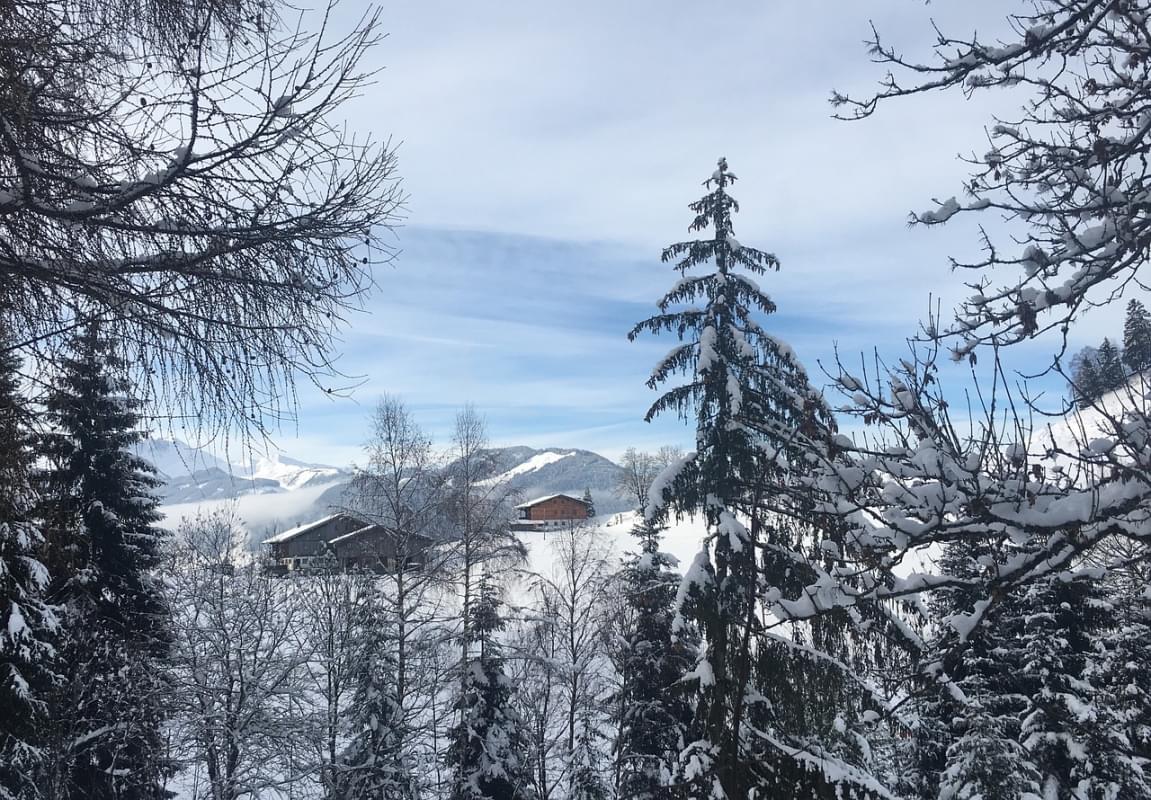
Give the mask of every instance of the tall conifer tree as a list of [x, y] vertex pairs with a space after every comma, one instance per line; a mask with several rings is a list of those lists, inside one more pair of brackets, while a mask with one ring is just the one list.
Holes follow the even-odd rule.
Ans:
[[1125, 384], [1126, 376], [1120, 351], [1108, 338], [1104, 339], [1098, 350], [1098, 360], [1097, 365], [1100, 384], [1102, 392], [1108, 392]]
[[[679, 373], [688, 380], [663, 392], [648, 412], [648, 420], [669, 409], [696, 423], [696, 452], [655, 488], [664, 503], [677, 513], [701, 513], [709, 529], [704, 547], [685, 576], [681, 613], [697, 623], [706, 645], [691, 676], [698, 698], [679, 773], [689, 792], [717, 798], [743, 799], [751, 792], [819, 791], [823, 782], [795, 761], [792, 748], [778, 747], [746, 730], [750, 703], [764, 696], [751, 687], [755, 666], [753, 632], [759, 619], [761, 586], [779, 586], [786, 568], [772, 557], [761, 577], [760, 552], [781, 544], [772, 516], [763, 509], [777, 499], [791, 469], [803, 469], [799, 439], [816, 436], [829, 424], [830, 413], [788, 346], [765, 332], [757, 318], [775, 312], [775, 305], [743, 271], [759, 276], [779, 266], [774, 255], [743, 245], [733, 235], [732, 216], [739, 206], [728, 190], [735, 179], [724, 158], [704, 185], [710, 192], [690, 206], [696, 217], [688, 228], [695, 233], [711, 228], [711, 237], [672, 244], [663, 251], [662, 261], [672, 262], [683, 277], [659, 302], [660, 313], [638, 324], [628, 336], [672, 331], [681, 341], [655, 368], [647, 385], [658, 389]], [[706, 265], [714, 268], [701, 274], [688, 273]], [[648, 514], [657, 517], [667, 508], [655, 507]], [[825, 787], [826, 796], [833, 796], [835, 787]]]
[[1151, 367], [1151, 316], [1144, 305], [1137, 299], [1131, 299], [1127, 305], [1123, 339], [1123, 361], [1132, 372], [1140, 373]]
[[50, 773], [51, 792], [59, 798], [166, 798], [163, 784], [168, 767], [162, 731], [165, 689], [162, 665], [170, 646], [169, 612], [152, 572], [159, 564], [165, 533], [155, 525], [160, 518], [153, 490], [160, 484], [152, 467], [133, 452], [141, 437], [135, 403], [116, 347], [91, 326], [75, 340], [47, 396], [46, 405], [52, 431], [44, 436], [43, 451], [49, 463], [41, 477], [43, 514], [47, 527], [52, 599], [65, 608], [67, 632], [61, 652], [63, 680], [53, 702], [54, 766]]
[[381, 601], [370, 590], [361, 600], [356, 616], [357, 637], [355, 663], [352, 678], [355, 688], [349, 715], [350, 741], [340, 761], [336, 766], [332, 800], [371, 800], [384, 797], [399, 800], [415, 797], [413, 778], [402, 754], [402, 710], [396, 698], [396, 663], [386, 631], [387, 622], [381, 612]]
[[472, 646], [463, 670], [464, 682], [456, 707], [461, 713], [460, 721], [452, 732], [448, 760], [454, 771], [450, 800], [531, 800], [534, 796], [527, 773], [527, 744], [521, 721], [510, 703], [514, 687], [505, 670], [502, 652], [496, 637], [505, 625], [499, 611], [500, 604], [498, 587], [485, 575], [481, 580], [472, 611], [472, 625], [469, 633]]
[[1072, 388], [1077, 404], [1081, 407], [1088, 407], [1106, 390], [1103, 386], [1099, 368], [1099, 354], [1097, 349], [1092, 347], [1085, 347], [1075, 354], [1071, 362], [1071, 378]]
[[1024, 628], [1018, 598], [1010, 593], [990, 612], [987, 621], [969, 632], [964, 622], [989, 595], [983, 583], [1003, 559], [1000, 545], [991, 538], [973, 537], [967, 541], [949, 543], [939, 560], [942, 573], [965, 583], [936, 592], [930, 607], [948, 640], [945, 678], [951, 686], [937, 685], [933, 702], [924, 705], [916, 752], [936, 755], [938, 760], [920, 759], [919, 766], [936, 768], [922, 773], [918, 796], [994, 800], [1025, 800], [1039, 793], [1038, 771], [1020, 741], [1020, 719], [1029, 702], [1029, 687], [1021, 678], [1025, 660], [1017, 645]]
[[57, 621], [54, 611], [44, 600], [48, 574], [36, 556], [42, 541], [41, 531], [33, 519], [35, 500], [30, 483], [33, 461], [28, 423], [30, 412], [19, 388], [20, 361], [8, 347], [8, 339], [0, 334], [0, 800], [34, 796], [35, 776], [44, 759], [48, 699], [54, 680]]
[[696, 644], [689, 630], [675, 630], [675, 601], [681, 577], [675, 570], [673, 558], [660, 550], [661, 532], [657, 525], [646, 520], [638, 523], [632, 532], [640, 544], [640, 553], [629, 560], [623, 571], [625, 599], [632, 612], [633, 628], [625, 634], [624, 651], [620, 660], [622, 683], [620, 699], [624, 709], [617, 750], [619, 764], [617, 794], [620, 800], [656, 800], [666, 793], [691, 719], [692, 709], [679, 682], [694, 665]]

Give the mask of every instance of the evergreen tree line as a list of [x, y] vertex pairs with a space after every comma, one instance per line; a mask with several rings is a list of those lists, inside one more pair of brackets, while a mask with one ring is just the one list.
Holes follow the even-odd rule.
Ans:
[[1082, 407], [1089, 406], [1103, 395], [1125, 385], [1129, 375], [1140, 374], [1151, 366], [1151, 315], [1139, 300], [1133, 299], [1127, 304], [1122, 344], [1122, 348], [1117, 347], [1109, 338], [1105, 338], [1097, 348], [1087, 347], [1076, 353], [1071, 362], [1071, 385], [1077, 403]]
[[[163, 728], [168, 687], [165, 669], [172, 642], [168, 601], [156, 577], [167, 536], [158, 526], [155, 470], [133, 453], [139, 438], [137, 408], [120, 359], [95, 325], [77, 337], [49, 380], [42, 406], [32, 407], [21, 388], [19, 360], [5, 357], [0, 404], [5, 429], [2, 540], [4, 594], [0, 602], [7, 635], [0, 646], [4, 719], [0, 738], [0, 791], [11, 797], [165, 797], [163, 782], [170, 769]], [[29, 424], [38, 415], [47, 420], [46, 432]]]

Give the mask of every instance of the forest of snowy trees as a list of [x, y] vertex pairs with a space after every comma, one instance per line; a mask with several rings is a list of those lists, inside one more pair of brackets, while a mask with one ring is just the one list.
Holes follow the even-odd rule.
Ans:
[[[673, 284], [628, 337], [667, 339], [672, 346], [646, 379], [658, 396], [646, 416], [679, 416], [694, 432], [693, 450], [627, 451], [620, 493], [635, 502], [634, 542], [622, 563], [594, 523], [549, 532], [549, 568], [531, 571], [511, 525], [513, 495], [494, 475], [483, 416], [462, 410], [445, 456], [396, 397], [380, 400], [346, 502], [392, 536], [401, 566], [422, 540], [436, 542], [411, 569], [342, 572], [330, 564], [289, 579], [267, 575], [226, 512], [187, 519], [175, 533], [162, 529], [155, 470], [134, 449], [146, 432], [187, 426], [233, 436], [259, 435], [292, 404], [296, 379], [340, 391], [332, 361], [343, 319], [392, 252], [383, 238], [402, 205], [392, 150], [348, 134], [335, 113], [368, 80], [356, 64], [381, 34], [372, 12], [340, 38], [298, 32], [279, 5], [255, 0], [112, 0], [50, 4], [15, 0], [0, 7], [0, 770], [0, 800], [319, 797], [331, 800], [764, 800], [768, 798], [939, 800], [1151, 800], [1151, 419], [1144, 373], [1151, 362], [1151, 321], [1138, 299], [1151, 242], [1151, 0], [1035, 0], [1009, 19], [1012, 38], [992, 42], [935, 30], [921, 61], [872, 34], [870, 56], [889, 70], [874, 93], [831, 95], [846, 127], [928, 92], [954, 100], [996, 88], [1021, 94], [1018, 118], [988, 120], [990, 143], [954, 196], [911, 219], [922, 227], [981, 217], [980, 259], [953, 263], [973, 292], [953, 315], [926, 319], [903, 358], [836, 364], [820, 382], [771, 328], [776, 305], [758, 285], [788, 263], [735, 237], [737, 173], [721, 157], [690, 208], [689, 238], [663, 249]], [[1074, 359], [1066, 344], [1085, 311], [1126, 308], [1123, 342]], [[1056, 376], [1073, 388], [1067, 400], [1032, 395], [1005, 363], [1027, 345], [1030, 375]], [[694, 559], [679, 565], [662, 544], [671, 529], [690, 522], [704, 532]], [[945, 361], [970, 371], [972, 391], [958, 397], [945, 386]]]

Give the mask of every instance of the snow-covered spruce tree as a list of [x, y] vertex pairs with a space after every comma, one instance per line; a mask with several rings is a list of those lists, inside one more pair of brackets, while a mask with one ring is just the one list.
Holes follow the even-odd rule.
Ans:
[[456, 704], [462, 716], [452, 735], [447, 757], [454, 774], [450, 796], [451, 800], [530, 800], [533, 796], [526, 761], [527, 742], [520, 720], [510, 702], [514, 688], [505, 670], [502, 649], [496, 638], [505, 626], [500, 611], [499, 587], [486, 575], [479, 584], [474, 603], [470, 634], [474, 645], [464, 669], [465, 683]]
[[29, 429], [31, 411], [20, 390], [20, 360], [10, 351], [4, 350], [6, 339], [0, 335], [0, 800], [34, 796], [35, 777], [44, 757], [47, 703], [54, 681], [55, 643], [58, 627], [55, 611], [46, 603], [47, 573], [37, 556], [43, 537], [33, 517], [35, 501], [30, 481], [33, 468], [32, 435]]
[[1105, 631], [1113, 609], [1101, 596], [1099, 576], [1095, 571], [1058, 573], [1028, 587], [1018, 606], [1024, 625], [1018, 645], [1022, 659], [1022, 676], [1029, 690], [1029, 702], [1021, 721], [1020, 741], [1037, 768], [1042, 797], [1106, 800], [1121, 797], [1132, 800], [1151, 798], [1151, 786], [1141, 760], [1133, 751], [1123, 723], [1106, 699], [1103, 673], [1097, 666], [1106, 643]]
[[914, 742], [918, 782], [915, 796], [929, 798], [946, 797], [964, 800], [980, 797], [986, 800], [1026, 800], [1039, 792], [1038, 771], [1020, 741], [1020, 719], [1029, 701], [1029, 686], [1022, 676], [1024, 659], [1017, 644], [1024, 630], [1016, 597], [1006, 597], [983, 625], [969, 631], [965, 622], [987, 595], [983, 581], [1006, 556], [997, 537], [976, 538], [948, 543], [939, 560], [940, 573], [970, 583], [941, 589], [929, 599], [938, 635], [949, 643], [935, 647], [946, 655], [933, 675], [935, 681], [926, 689], [928, 702], [917, 705], [919, 726]]
[[[647, 420], [669, 410], [696, 423], [696, 452], [665, 471], [653, 489], [648, 516], [699, 513], [709, 528], [704, 547], [684, 577], [680, 614], [697, 624], [705, 645], [689, 681], [697, 691], [696, 709], [679, 766], [679, 779], [690, 791], [720, 798], [745, 798], [749, 792], [788, 792], [810, 784], [812, 791], [835, 792], [830, 784], [807, 770], [792, 748], [747, 726], [748, 703], [764, 697], [752, 684], [761, 592], [776, 592], [789, 577], [776, 571], [795, 555], [778, 538], [775, 519], [765, 510], [791, 507], [789, 476], [804, 469], [801, 439], [825, 437], [831, 415], [788, 346], [765, 332], [756, 318], [774, 312], [775, 305], [742, 270], [758, 275], [779, 267], [775, 256], [743, 245], [733, 236], [732, 215], [739, 206], [727, 190], [735, 178], [724, 158], [704, 185], [710, 192], [690, 206], [695, 215], [690, 231], [712, 230], [712, 237], [672, 244], [661, 255], [684, 276], [659, 302], [660, 313], [636, 325], [628, 337], [669, 331], [682, 340], [655, 368], [647, 384], [656, 389], [683, 373], [688, 381], [665, 391], [648, 411]], [[709, 265], [714, 269], [697, 275], [688, 271]], [[761, 569], [760, 556], [771, 551]], [[754, 680], [772, 680], [763, 673]]]
[[1110, 711], [1116, 715], [1133, 753], [1146, 764], [1151, 764], [1151, 600], [1144, 591], [1113, 596], [1116, 609], [1114, 624], [1106, 636], [1105, 649], [1096, 686], [1105, 693]]
[[378, 798], [410, 799], [416, 796], [415, 783], [406, 759], [404, 710], [397, 698], [394, 636], [387, 630], [393, 623], [387, 612], [387, 604], [376, 595], [378, 590], [365, 593], [356, 614], [357, 641], [350, 676], [355, 685], [348, 716], [349, 742], [334, 770], [332, 800], [374, 800]]
[[657, 800], [666, 794], [692, 717], [692, 708], [679, 681], [690, 671], [695, 662], [697, 642], [688, 630], [674, 631], [675, 602], [681, 577], [674, 569], [674, 559], [660, 550], [662, 529], [654, 522], [642, 519], [631, 532], [640, 543], [640, 552], [625, 563], [622, 573], [622, 582], [633, 628], [625, 633], [618, 666], [622, 681], [620, 692], [623, 715], [616, 746], [617, 776], [616, 796], [622, 800]]
[[66, 632], [60, 651], [62, 679], [50, 704], [52, 756], [47, 778], [47, 792], [55, 798], [164, 798], [164, 778], [169, 769], [162, 729], [167, 688], [164, 665], [171, 641], [169, 610], [153, 572], [159, 565], [165, 532], [156, 526], [158, 500], [153, 493], [159, 482], [152, 467], [133, 453], [141, 438], [135, 404], [116, 346], [90, 325], [73, 340], [71, 352], [62, 359], [45, 401], [51, 431], [43, 436], [40, 449], [48, 464], [39, 476], [42, 515], [46, 528], [51, 600], [63, 607]]
[[[895, 788], [903, 795], [916, 798], [934, 798], [939, 794], [940, 780], [947, 765], [948, 750], [954, 739], [953, 722], [961, 713], [963, 706], [954, 689], [961, 672], [962, 662], [953, 660], [926, 675], [918, 675], [912, 683], [907, 702], [911, 723], [906, 744], [897, 755], [900, 767], [895, 776]], [[948, 545], [939, 556], [939, 573], [976, 581], [983, 571], [975, 560], [989, 553], [990, 548], [960, 542]], [[939, 626], [941, 619], [967, 611], [982, 594], [977, 590], [966, 586], [942, 588], [927, 599], [931, 617], [927, 624]]]
[[1123, 337], [1123, 361], [1131, 372], [1139, 374], [1151, 366], [1151, 316], [1144, 305], [1137, 299], [1133, 299], [1127, 304]]
[[588, 517], [594, 517], [596, 514], [594, 502], [590, 488], [590, 487], [585, 488], [582, 498], [583, 502], [586, 504]]

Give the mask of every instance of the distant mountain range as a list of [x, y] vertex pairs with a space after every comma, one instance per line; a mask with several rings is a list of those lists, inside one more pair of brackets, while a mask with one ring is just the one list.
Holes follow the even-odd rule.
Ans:
[[348, 471], [332, 466], [307, 463], [277, 454], [270, 457], [253, 457], [238, 463], [232, 463], [178, 440], [150, 439], [139, 443], [137, 453], [155, 466], [164, 484], [160, 490], [164, 505], [236, 498], [253, 494], [272, 494], [292, 491], [305, 487], [346, 481], [350, 475]]
[[[209, 508], [227, 503], [234, 505], [255, 541], [267, 534], [328, 514], [332, 509], [347, 506], [344, 496], [351, 473], [347, 469], [299, 461], [282, 455], [234, 464], [177, 440], [156, 439], [142, 442], [137, 453], [155, 465], [165, 483], [161, 489], [162, 501], [173, 523], [198, 508]], [[591, 492], [598, 516], [630, 510], [631, 504], [615, 492], [623, 469], [598, 453], [579, 449], [516, 446], [489, 450], [493, 469], [487, 482], [506, 481], [520, 502], [561, 492], [581, 498], [586, 489]]]

